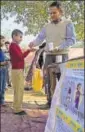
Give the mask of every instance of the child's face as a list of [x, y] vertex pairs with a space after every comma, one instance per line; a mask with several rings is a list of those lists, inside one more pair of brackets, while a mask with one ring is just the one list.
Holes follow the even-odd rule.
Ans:
[[1, 39], [0, 46], [1, 47], [5, 45], [5, 38], [3, 39]]
[[80, 84], [77, 88], [77, 90], [81, 91], [79, 90], [81, 90], [81, 86]]
[[13, 36], [13, 40], [19, 44], [22, 40], [23, 36], [22, 34], [18, 34]]

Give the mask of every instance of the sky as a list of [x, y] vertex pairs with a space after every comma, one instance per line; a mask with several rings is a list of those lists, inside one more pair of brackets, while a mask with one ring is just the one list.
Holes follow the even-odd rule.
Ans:
[[[14, 22], [15, 18], [16, 17], [11, 17], [13, 18], [9, 18], [8, 20], [5, 19], [1, 21], [1, 34], [5, 36], [7, 38], [5, 39], [11, 41], [11, 32], [15, 29], [21, 29], [19, 30], [23, 31], [23, 34], [26, 30], [26, 28], [25, 26], [24, 28], [22, 23], [20, 24], [18, 24]], [[28, 45], [30, 41], [32, 41], [35, 37], [33, 35], [29, 35], [28, 33], [28, 35], [23, 37], [23, 41], [21, 42], [21, 46], [23, 46], [23, 47]]]

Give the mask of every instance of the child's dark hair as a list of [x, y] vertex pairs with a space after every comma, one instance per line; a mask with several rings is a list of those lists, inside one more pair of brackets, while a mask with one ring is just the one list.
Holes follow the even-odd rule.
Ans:
[[22, 34], [23, 36], [23, 32], [18, 29], [16, 29], [12, 31], [12, 39], [14, 35], [17, 36], [18, 34]]
[[62, 13], [63, 13], [62, 6], [61, 7], [61, 2], [57, 1], [55, 2], [52, 3], [52, 5], [51, 3], [49, 7], [54, 7], [58, 8], [61, 12]]
[[4, 43], [9, 45], [10, 43], [11, 42], [7, 41]]
[[81, 83], [78, 83], [77, 85], [77, 89], [80, 85], [81, 87]]
[[0, 39], [5, 39], [5, 37], [1, 35], [0, 34]]

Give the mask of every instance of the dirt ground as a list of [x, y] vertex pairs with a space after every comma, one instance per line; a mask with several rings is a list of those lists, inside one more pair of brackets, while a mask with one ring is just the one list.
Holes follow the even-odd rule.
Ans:
[[35, 93], [32, 91], [26, 91], [24, 92], [23, 107], [27, 114], [22, 116], [18, 115], [15, 115], [13, 112], [12, 107], [13, 95], [13, 91], [10, 87], [6, 92], [5, 98], [6, 100], [6, 105], [7, 103], [6, 107], [2, 107], [1, 110], [1, 132], [44, 132], [45, 127], [48, 115], [48, 108], [47, 110], [45, 103], [46, 105], [46, 96], [41, 93]]

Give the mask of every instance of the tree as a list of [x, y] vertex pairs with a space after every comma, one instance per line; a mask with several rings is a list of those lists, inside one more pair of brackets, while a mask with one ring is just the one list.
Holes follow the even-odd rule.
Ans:
[[[47, 11], [49, 4], [53, 1], [15, 1], [17, 2], [13, 1], [6, 1], [2, 0], [1, 3], [1, 19], [5, 18], [7, 19], [12, 16], [16, 15], [16, 20], [14, 21], [18, 23], [23, 22], [23, 26], [29, 27], [28, 28], [27, 33], [33, 33], [35, 35], [39, 32], [44, 25], [44, 24], [48, 22], [49, 19], [48, 10]], [[72, 21], [74, 22], [77, 35], [77, 39], [79, 40], [83, 40], [84, 38], [84, 1], [78, 1], [80, 0], [74, 1], [64, 1], [66, 0], [62, 1], [62, 6], [64, 10], [65, 16], [68, 17], [66, 18], [71, 17]]]

